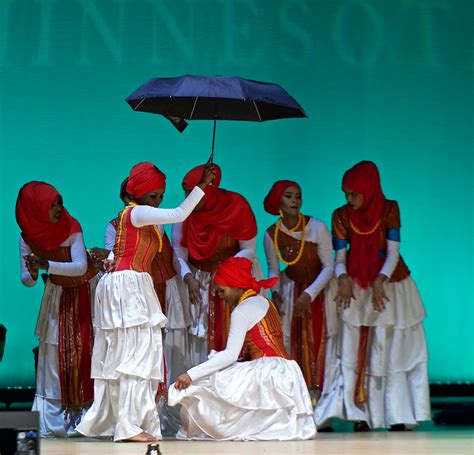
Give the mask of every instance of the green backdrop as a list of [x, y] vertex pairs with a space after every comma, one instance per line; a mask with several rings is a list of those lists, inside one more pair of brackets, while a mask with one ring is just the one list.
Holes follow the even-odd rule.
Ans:
[[263, 264], [262, 233], [274, 219], [262, 211], [262, 199], [275, 179], [294, 178], [303, 186], [304, 211], [329, 223], [332, 211], [345, 202], [340, 187], [342, 172], [361, 159], [371, 159], [379, 165], [385, 196], [399, 201], [402, 218], [402, 253], [423, 296], [428, 315], [425, 326], [428, 337], [431, 381], [473, 381], [473, 211], [474, 41], [472, 30], [474, 1], [466, 0], [0, 0], [0, 82], [1, 224], [0, 321], [8, 327], [6, 350], [0, 369], [0, 385], [30, 385], [34, 383], [32, 348], [36, 345], [34, 331], [43, 285], [39, 282], [35, 288], [23, 288], [19, 278], [18, 230], [13, 212], [18, 189], [29, 180], [42, 180], [52, 183], [63, 195], [66, 207], [82, 224], [88, 246], [101, 245], [106, 224], [120, 210], [119, 185], [134, 163], [150, 159], [167, 173], [167, 191], [163, 207], [176, 206], [182, 199], [181, 178], [190, 167], [205, 161], [210, 151], [212, 122], [196, 121], [181, 135], [161, 116], [132, 112], [123, 99], [151, 77], [191, 74], [238, 76], [280, 83], [304, 106], [309, 118], [261, 123], [219, 122], [217, 131], [216, 160], [223, 168], [223, 187], [243, 193], [254, 208], [259, 224], [259, 255]]

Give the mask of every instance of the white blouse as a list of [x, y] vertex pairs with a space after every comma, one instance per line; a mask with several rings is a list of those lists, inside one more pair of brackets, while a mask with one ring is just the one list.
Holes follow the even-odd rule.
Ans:
[[[196, 185], [187, 198], [176, 208], [172, 209], [165, 209], [157, 208], [146, 205], [139, 205], [131, 207], [131, 213], [130, 217], [132, 225], [139, 228], [149, 225], [157, 225], [177, 223], [183, 222], [192, 212], [205, 194], [203, 190]], [[113, 259], [114, 255], [112, 250], [113, 244], [111, 250], [107, 259]], [[160, 233], [164, 233], [163, 226], [161, 227]]]
[[186, 371], [193, 381], [206, 377], [229, 366], [238, 360], [247, 332], [266, 315], [269, 307], [269, 301], [262, 296], [258, 295], [245, 300], [235, 307], [231, 314], [229, 333], [225, 350], [217, 352], [212, 351], [207, 361]]
[[[310, 295], [313, 301], [329, 281], [334, 271], [333, 248], [332, 250], [331, 236], [325, 224], [321, 221], [315, 218], [311, 217], [305, 227], [305, 242], [309, 242], [317, 244], [317, 252], [322, 265], [321, 271], [316, 278], [304, 291]], [[267, 261], [268, 271], [268, 276], [273, 277], [278, 276], [280, 272], [280, 267], [273, 240], [266, 231], [264, 239], [264, 247]], [[297, 240], [301, 240], [302, 232], [290, 232], [282, 222], [281, 224], [281, 230], [286, 234]], [[277, 285], [272, 290], [278, 290]]]
[[[60, 246], [63, 247], [71, 247], [71, 262], [65, 262], [49, 261], [49, 266], [48, 273], [50, 274], [66, 276], [81, 276], [85, 274], [87, 270], [87, 256], [82, 233], [78, 232], [73, 234], [64, 241]], [[20, 236], [20, 250], [21, 272], [21, 280], [24, 285], [30, 287], [35, 285], [36, 281], [31, 276], [25, 264], [24, 256], [31, 254], [32, 250]]]

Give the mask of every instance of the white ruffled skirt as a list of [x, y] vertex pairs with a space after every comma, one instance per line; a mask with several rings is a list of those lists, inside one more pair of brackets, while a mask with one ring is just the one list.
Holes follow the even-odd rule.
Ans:
[[[83, 411], [66, 412], [61, 403], [61, 388], [59, 375], [58, 342], [59, 310], [62, 288], [48, 280], [45, 286], [35, 332], [39, 340], [39, 346], [36, 381], [36, 391], [32, 409], [40, 412], [40, 437], [63, 437], [76, 435], [76, 426], [80, 419]], [[94, 301], [94, 294], [100, 276], [96, 275], [88, 282], [91, 299], [91, 307]]]
[[187, 389], [179, 391], [172, 386], [169, 391], [169, 405], [181, 403], [182, 407], [181, 416], [183, 425], [177, 435], [177, 439], [210, 440], [303, 440], [313, 438], [316, 434], [316, 428], [313, 420], [311, 401], [302, 373], [296, 362], [276, 357], [268, 357], [246, 362], [238, 362], [223, 370], [216, 372], [208, 378], [193, 382]]
[[96, 330], [93, 350], [91, 375], [94, 379], [94, 402], [77, 428], [80, 433], [89, 436], [113, 436], [115, 441], [130, 438], [144, 431], [158, 438], [161, 438], [160, 421], [155, 400], [158, 384], [164, 380], [162, 329], [167, 320], [162, 312], [150, 274], [128, 270], [104, 274], [96, 289], [94, 325]]
[[[377, 312], [373, 310], [371, 289], [362, 289], [353, 284], [356, 300], [352, 300], [350, 308], [341, 312], [337, 318], [337, 309], [334, 300], [337, 290], [337, 280], [331, 280], [326, 296], [326, 310], [328, 317], [328, 335], [324, 389], [313, 414], [318, 427], [324, 427], [332, 417], [352, 421], [366, 421], [371, 428], [385, 428], [397, 424], [405, 424], [408, 428], [416, 426], [417, 422], [431, 420], [427, 363], [428, 356], [425, 336], [422, 322], [425, 317], [425, 310], [414, 281], [409, 277], [399, 282], [385, 284], [386, 294], [389, 299], [383, 312]], [[368, 351], [365, 380], [368, 402], [364, 404], [355, 404], [354, 394], [357, 380], [359, 335], [361, 325], [369, 326]]]

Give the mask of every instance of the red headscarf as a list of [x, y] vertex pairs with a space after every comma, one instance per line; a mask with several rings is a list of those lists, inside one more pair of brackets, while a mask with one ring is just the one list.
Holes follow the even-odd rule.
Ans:
[[383, 264], [383, 258], [379, 258], [379, 244], [380, 222], [383, 215], [385, 203], [385, 197], [382, 191], [379, 173], [376, 165], [370, 161], [362, 161], [344, 173], [342, 184], [343, 188], [363, 195], [363, 205], [356, 211], [347, 204], [347, 212], [353, 227], [353, 231], [348, 259], [348, 274], [358, 282], [361, 287], [366, 288], [377, 276]]
[[275, 277], [260, 281], [256, 281], [252, 273], [252, 263], [249, 259], [241, 257], [230, 257], [218, 265], [214, 278], [214, 282], [217, 284], [244, 289], [252, 289], [258, 293], [261, 288], [269, 289], [278, 283], [279, 278]]
[[264, 200], [264, 210], [273, 215], [278, 215], [279, 213], [280, 203], [282, 196], [286, 190], [290, 187], [294, 187], [301, 188], [296, 182], [287, 180], [281, 180], [275, 182], [267, 195]]
[[126, 186], [126, 192], [135, 197], [140, 197], [150, 191], [164, 189], [166, 177], [156, 166], [149, 162], [142, 162], [133, 167], [128, 178], [128, 182]]
[[56, 199], [60, 195], [54, 187], [46, 183], [37, 181], [33, 181], [24, 185], [19, 192], [16, 204], [16, 219], [19, 226], [25, 239], [32, 242], [35, 246], [42, 250], [51, 251], [56, 249], [71, 235], [82, 230], [78, 221], [69, 214], [65, 208], [62, 209], [60, 217], [57, 223], [52, 223], [49, 218], [49, 210], [51, 206]]
[[[212, 185], [208, 185], [205, 189], [205, 195], [202, 200], [204, 205], [198, 210], [193, 211], [183, 224], [183, 235], [181, 244], [188, 249], [192, 257], [198, 260], [207, 259], [213, 255], [224, 234], [238, 240], [249, 240], [256, 236], [257, 232], [256, 219], [250, 206], [244, 197], [237, 193], [218, 188], [221, 178], [221, 169], [215, 164], [217, 173]], [[191, 189], [199, 182], [205, 166], [201, 165], [194, 168], [185, 176], [182, 183]]]

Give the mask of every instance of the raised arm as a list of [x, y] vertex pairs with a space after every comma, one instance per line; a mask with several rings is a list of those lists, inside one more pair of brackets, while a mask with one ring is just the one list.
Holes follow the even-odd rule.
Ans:
[[185, 200], [181, 203], [179, 207], [172, 209], [164, 209], [143, 205], [133, 207], [131, 214], [131, 221], [134, 226], [139, 228], [144, 226], [158, 224], [169, 224], [183, 222], [191, 213], [204, 195], [203, 190], [197, 186], [196, 186]]

